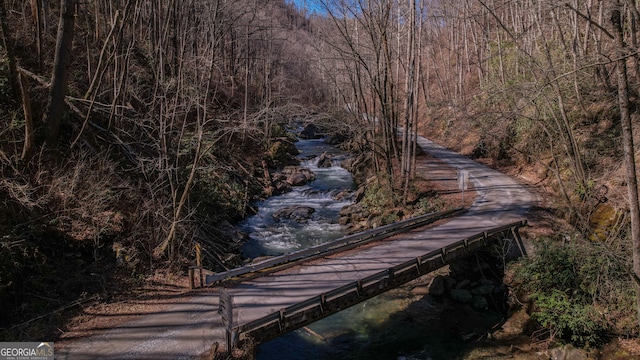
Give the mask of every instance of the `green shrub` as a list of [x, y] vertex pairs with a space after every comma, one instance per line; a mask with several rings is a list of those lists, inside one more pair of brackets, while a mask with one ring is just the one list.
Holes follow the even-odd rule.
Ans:
[[548, 239], [539, 241], [536, 246], [535, 256], [522, 260], [512, 268], [514, 272], [514, 290], [521, 295], [528, 295], [532, 305], [532, 317], [542, 326], [548, 328], [552, 336], [572, 343], [578, 346], [596, 345], [604, 341], [607, 332], [630, 335], [636, 334], [637, 330], [635, 319], [635, 294], [627, 270], [630, 266], [628, 238], [621, 238], [609, 244], [578, 240], [564, 242]]
[[523, 260], [523, 266], [519, 268], [516, 274], [516, 281], [521, 284], [520, 289], [528, 292], [533, 293], [546, 289], [559, 289], [566, 290], [575, 288], [578, 280], [574, 267], [574, 262], [575, 254], [571, 246], [561, 246], [556, 243], [549, 240], [544, 240], [537, 244], [536, 249], [535, 256]]
[[202, 210], [202, 214], [207, 214], [206, 216], [215, 217], [217, 221], [223, 220], [238, 219], [242, 217], [245, 213], [246, 197], [247, 197], [245, 185], [240, 182], [238, 178], [229, 173], [207, 169], [198, 180], [193, 190], [190, 195]]
[[599, 343], [603, 338], [605, 331], [603, 322], [594, 307], [588, 304], [582, 304], [569, 297], [565, 292], [557, 289], [553, 289], [548, 292], [539, 292], [532, 295], [535, 310], [532, 314], [532, 318], [539, 322], [541, 325], [549, 329], [553, 335], [559, 338], [568, 340], [574, 344], [580, 346], [587, 346]]
[[388, 181], [384, 181], [384, 176], [379, 175], [378, 180], [374, 181], [367, 185], [364, 196], [363, 197], [361, 203], [363, 210], [373, 214], [381, 214], [390, 209], [395, 207], [397, 203], [396, 196]]
[[415, 206], [415, 211], [416, 209], [415, 215], [427, 214], [435, 212], [442, 211], [446, 208], [446, 204], [444, 200], [436, 195], [432, 197], [424, 197], [419, 200]]

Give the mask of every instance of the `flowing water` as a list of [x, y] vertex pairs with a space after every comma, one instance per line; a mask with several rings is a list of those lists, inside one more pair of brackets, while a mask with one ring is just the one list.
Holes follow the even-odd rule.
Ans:
[[[300, 329], [283, 335], [259, 346], [257, 352], [257, 360], [364, 359], [448, 359], [458, 354], [465, 345], [458, 329], [442, 328], [440, 324], [455, 321], [450, 314], [443, 314], [443, 307], [431, 298], [395, 290], [376, 297]], [[338, 238], [346, 234], [345, 229], [338, 224], [338, 213], [342, 207], [352, 203], [352, 199], [336, 200], [334, 196], [341, 191], [354, 191], [354, 186], [351, 174], [337, 165], [347, 156], [320, 140], [302, 140], [296, 143], [304, 166], [316, 173], [316, 180], [302, 187], [294, 187], [293, 191], [286, 194], [272, 197], [258, 204], [258, 213], [242, 222], [241, 227], [250, 237], [243, 250], [244, 256], [248, 258], [278, 255], [302, 249]], [[273, 213], [282, 208], [294, 205], [312, 206], [316, 211], [311, 219], [303, 224], [288, 220], [280, 221], [273, 219]], [[324, 152], [332, 155], [334, 167], [318, 168], [316, 157]], [[462, 323], [468, 321], [468, 314], [460, 314]]]
[[[243, 248], [243, 254], [245, 258], [254, 258], [262, 256], [273, 256], [300, 250], [332, 240], [346, 235], [345, 229], [338, 224], [339, 212], [342, 207], [352, 203], [351, 197], [336, 201], [335, 196], [341, 192], [354, 190], [354, 184], [351, 174], [346, 170], [340, 167], [339, 163], [348, 156], [331, 146], [326, 145], [322, 139], [315, 140], [301, 140], [295, 144], [300, 152], [301, 166], [308, 168], [316, 174], [316, 180], [306, 185], [295, 187], [289, 193], [269, 198], [257, 204], [258, 208], [257, 214], [247, 219], [240, 224], [241, 229], [249, 234], [250, 239]], [[316, 210], [311, 219], [303, 223], [299, 223], [292, 220], [277, 221], [272, 215], [280, 209], [294, 205], [300, 205], [312, 207]], [[318, 158], [324, 151], [331, 156], [333, 166], [326, 168], [317, 167]]]

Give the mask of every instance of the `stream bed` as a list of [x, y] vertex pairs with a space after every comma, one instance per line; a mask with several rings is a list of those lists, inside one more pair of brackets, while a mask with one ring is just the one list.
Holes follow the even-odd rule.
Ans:
[[[300, 140], [295, 144], [300, 153], [301, 166], [309, 169], [315, 173], [317, 179], [305, 185], [293, 187], [292, 191], [285, 194], [271, 197], [257, 204], [258, 210], [257, 214], [246, 219], [240, 224], [240, 228], [248, 234], [250, 239], [243, 247], [243, 256], [250, 259], [265, 256], [274, 256], [300, 250], [330, 241], [346, 235], [345, 229], [338, 224], [339, 214], [341, 208], [354, 202], [350, 196], [345, 197], [341, 200], [336, 200], [335, 195], [345, 191], [353, 191], [355, 187], [351, 174], [339, 165], [348, 155], [329, 145], [325, 144], [323, 139]], [[275, 219], [272, 215], [279, 210], [291, 206], [307, 206], [315, 209], [313, 215], [309, 220], [302, 222]], [[333, 166], [324, 168], [318, 167], [318, 156], [326, 152], [331, 157]]]

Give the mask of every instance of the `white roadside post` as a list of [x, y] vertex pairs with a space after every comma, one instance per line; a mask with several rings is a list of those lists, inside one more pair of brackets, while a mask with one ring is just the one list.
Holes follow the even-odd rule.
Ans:
[[468, 176], [468, 171], [464, 170], [460, 170], [458, 173], [458, 186], [462, 193], [462, 205], [464, 208], [464, 192], [467, 188]]

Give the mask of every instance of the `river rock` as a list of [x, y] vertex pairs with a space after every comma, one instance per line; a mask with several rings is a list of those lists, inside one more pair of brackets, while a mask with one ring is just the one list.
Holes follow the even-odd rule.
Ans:
[[329, 168], [333, 166], [331, 157], [325, 152], [318, 158], [317, 166], [320, 168]]
[[373, 228], [371, 225], [370, 213], [364, 210], [360, 204], [354, 202], [354, 204], [345, 206], [340, 210], [339, 215], [340, 215], [339, 222], [340, 225], [348, 225], [348, 233], [353, 233], [364, 230]]
[[584, 350], [578, 349], [569, 344], [565, 345], [565, 346], [552, 349], [547, 351], [549, 358], [553, 360], [588, 360], [589, 358], [588, 354]]
[[343, 134], [339, 133], [335, 133], [330, 135], [325, 139], [325, 143], [331, 145], [338, 145], [346, 141], [347, 140], [347, 136]]
[[216, 225], [216, 229], [223, 237], [231, 240], [237, 244], [243, 243], [249, 240], [248, 234], [240, 230], [227, 221], [225, 219]]
[[275, 179], [272, 184], [273, 188], [273, 195], [280, 195], [292, 191], [292, 186], [285, 180]]
[[464, 303], [468, 303], [472, 301], [473, 297], [470, 291], [465, 289], [452, 289], [449, 294], [450, 298], [456, 301]]
[[322, 137], [323, 136], [318, 133], [319, 132], [317, 127], [313, 124], [307, 124], [301, 132], [300, 131], [299, 137], [302, 139], [318, 139]]
[[527, 313], [525, 308], [522, 308], [517, 311], [511, 314], [508, 318], [504, 324], [502, 324], [501, 328], [493, 333], [492, 337], [498, 340], [504, 340], [512, 338], [516, 336], [529, 333], [532, 326], [533, 322], [530, 317]]
[[298, 165], [299, 161], [294, 157], [300, 153], [292, 142], [284, 139], [279, 139], [274, 142], [271, 146], [269, 150], [269, 157], [271, 161], [271, 164], [277, 168], [288, 166]]
[[429, 294], [436, 296], [441, 296], [445, 294], [446, 289], [445, 284], [446, 286], [446, 281], [444, 276], [438, 275], [437, 276], [433, 278], [429, 286]]
[[471, 285], [471, 281], [468, 279], [464, 279], [457, 283], [457, 284], [455, 287], [455, 289], [463, 289], [468, 287]]
[[480, 310], [484, 310], [488, 309], [488, 304], [487, 299], [483, 296], [476, 295], [472, 297], [471, 304], [474, 308]]
[[293, 220], [297, 222], [305, 222], [310, 219], [312, 215], [316, 210], [314, 208], [307, 206], [297, 205], [283, 208], [275, 212], [272, 216], [277, 219], [289, 219]]
[[458, 282], [456, 279], [450, 276], [446, 276], [445, 280], [446, 282], [446, 287], [447, 291], [451, 290], [451, 289], [455, 288]]
[[480, 285], [476, 287], [474, 287], [471, 291], [472, 294], [477, 295], [488, 295], [492, 293], [494, 289], [494, 285], [492, 284], [488, 284], [484, 285]]
[[366, 194], [366, 189], [363, 185], [356, 190], [356, 191], [354, 195], [355, 199], [355, 202], [359, 202], [363, 199]]
[[372, 160], [368, 152], [367, 152], [354, 157], [343, 160], [339, 165], [351, 173], [356, 184], [361, 184], [365, 182]]
[[353, 194], [352, 193], [350, 190], [341, 190], [332, 194], [332, 198], [337, 201], [345, 201], [349, 199]]
[[292, 174], [287, 178], [287, 182], [292, 186], [300, 186], [305, 185], [308, 181], [307, 177], [304, 174], [300, 173], [295, 173], [297, 174]]
[[339, 211], [340, 218], [344, 217], [349, 218], [360, 220], [364, 218], [361, 214], [362, 214], [363, 210], [361, 205], [357, 203], [354, 204], [345, 206]]
[[306, 184], [311, 181], [315, 180], [316, 176], [310, 169], [302, 167], [296, 166], [288, 166], [283, 169], [283, 174], [287, 176], [287, 182], [292, 186], [301, 186]]

